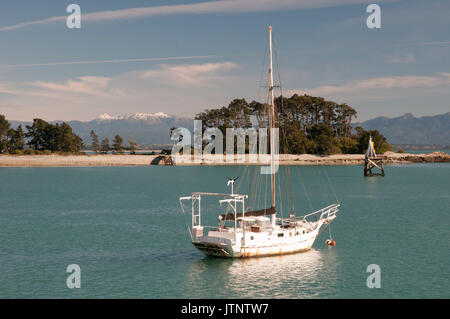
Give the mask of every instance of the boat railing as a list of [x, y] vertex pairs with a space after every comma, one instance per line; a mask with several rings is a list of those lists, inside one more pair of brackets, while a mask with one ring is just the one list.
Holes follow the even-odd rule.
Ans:
[[340, 206], [341, 205], [336, 203], [331, 205], [330, 205], [315, 212], [303, 216], [302, 220], [306, 220], [309, 217], [315, 215], [319, 215], [320, 213], [320, 217], [319, 220], [324, 219], [326, 219], [332, 217], [337, 213]]
[[338, 211], [340, 206], [340, 204], [336, 203], [316, 211], [303, 216], [295, 217], [294, 217], [283, 219], [285, 221], [294, 221], [292, 222], [299, 221], [306, 221], [313, 216], [315, 216], [320, 215], [319, 220], [324, 219], [326, 219], [335, 216], [335, 215]]

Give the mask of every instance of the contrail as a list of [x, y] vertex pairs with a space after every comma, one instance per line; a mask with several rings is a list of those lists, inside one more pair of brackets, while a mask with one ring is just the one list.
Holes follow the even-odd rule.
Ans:
[[0, 68], [10, 68], [33, 67], [51, 66], [68, 65], [91, 64], [110, 63], [119, 63], [142, 62], [162, 61], [179, 60], [205, 59], [210, 58], [221, 58], [241, 56], [251, 56], [262, 55], [258, 53], [243, 53], [241, 54], [219, 55], [188, 56], [170, 57], [142, 58], [130, 59], [97, 60], [83, 61], [50, 62], [45, 63], [23, 64], [0, 65]]

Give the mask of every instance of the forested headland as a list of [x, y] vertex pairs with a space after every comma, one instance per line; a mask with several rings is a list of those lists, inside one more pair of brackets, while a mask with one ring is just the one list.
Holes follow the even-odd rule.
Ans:
[[[85, 146], [82, 139], [78, 135], [74, 133], [70, 125], [65, 122], [52, 124], [42, 119], [34, 119], [31, 125], [25, 125], [25, 131], [21, 124], [16, 129], [12, 128], [9, 122], [4, 115], [0, 115], [0, 154], [31, 155], [68, 154], [85, 154], [81, 151]], [[92, 129], [90, 136], [92, 140], [89, 146], [96, 154], [107, 154], [111, 152], [114, 154], [123, 154], [125, 149], [129, 150], [131, 154], [135, 154], [138, 144], [132, 139], [128, 140], [128, 146], [124, 145], [122, 137], [117, 134], [114, 138], [111, 145], [108, 138], [104, 138], [100, 143], [96, 134]]]
[[72, 131], [71, 126], [64, 122], [60, 124], [51, 124], [41, 119], [34, 119], [33, 124], [25, 127], [26, 131], [21, 125], [16, 129], [11, 128], [10, 124], [6, 119], [4, 115], [0, 115], [0, 153], [19, 154], [49, 154], [57, 152], [64, 153], [79, 153], [83, 144], [82, 139]]
[[[380, 154], [393, 149], [384, 136], [376, 130], [367, 131], [360, 127], [352, 128], [352, 121], [357, 115], [356, 110], [347, 104], [341, 104], [318, 97], [295, 94], [288, 98], [279, 96], [275, 99], [276, 127], [279, 127], [280, 141], [280, 152], [284, 154], [318, 154], [322, 155], [337, 154], [360, 154], [365, 152], [371, 135], [374, 142], [376, 151]], [[196, 115], [196, 120], [202, 120], [203, 129], [214, 127], [220, 128], [225, 138], [227, 128], [241, 128], [260, 127], [268, 127], [267, 104], [254, 101], [249, 103], [244, 99], [233, 99], [228, 106], [212, 109], [208, 109]]]

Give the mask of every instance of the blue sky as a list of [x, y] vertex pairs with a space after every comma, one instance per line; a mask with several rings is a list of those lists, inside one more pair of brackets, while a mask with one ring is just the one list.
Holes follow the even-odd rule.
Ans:
[[[334, 0], [219, 0], [212, 1], [88, 0], [61, 1], [57, 0], [26, 1], [17, 0], [0, 3], [0, 113], [12, 120], [29, 120], [38, 117], [48, 120], [90, 120], [103, 113], [116, 114], [163, 112], [181, 116], [192, 116], [205, 109], [226, 105], [234, 98], [265, 100], [264, 86], [266, 73], [267, 25], [273, 25], [278, 65], [284, 94], [303, 93], [322, 96], [340, 103], [346, 102], [358, 111], [358, 121], [380, 116], [398, 116], [411, 111], [416, 117], [450, 112], [450, 0], [419, 1], [393, 0], [386, 1]], [[66, 25], [66, 6], [72, 2], [81, 6], [82, 29], [68, 29]], [[381, 6], [381, 29], [368, 29], [366, 7], [374, 2]], [[144, 59], [138, 62], [129, 59]]]

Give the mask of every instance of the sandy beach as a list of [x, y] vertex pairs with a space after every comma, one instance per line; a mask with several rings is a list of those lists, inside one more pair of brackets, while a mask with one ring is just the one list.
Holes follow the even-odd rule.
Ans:
[[[158, 161], [158, 155], [70, 155], [66, 156], [62, 155], [0, 155], [0, 167], [78, 167], [101, 166], [147, 166]], [[319, 156], [307, 154], [297, 155], [280, 154], [279, 159], [279, 165], [360, 165], [364, 163], [364, 154], [340, 154], [325, 156]], [[213, 154], [209, 156], [197, 161], [192, 157], [188, 156], [182, 156], [175, 158], [175, 164], [179, 166], [194, 165], [246, 165], [247, 163], [257, 165], [266, 165], [270, 163], [269, 157], [265, 155], [256, 160], [249, 163], [248, 155], [245, 156], [245, 162], [239, 161], [236, 155], [230, 162]], [[436, 152], [428, 154], [414, 154], [388, 152], [382, 155], [386, 164], [404, 163], [433, 162], [450, 162], [450, 155], [440, 152]], [[164, 165], [164, 161], [159, 161], [159, 165]]]

